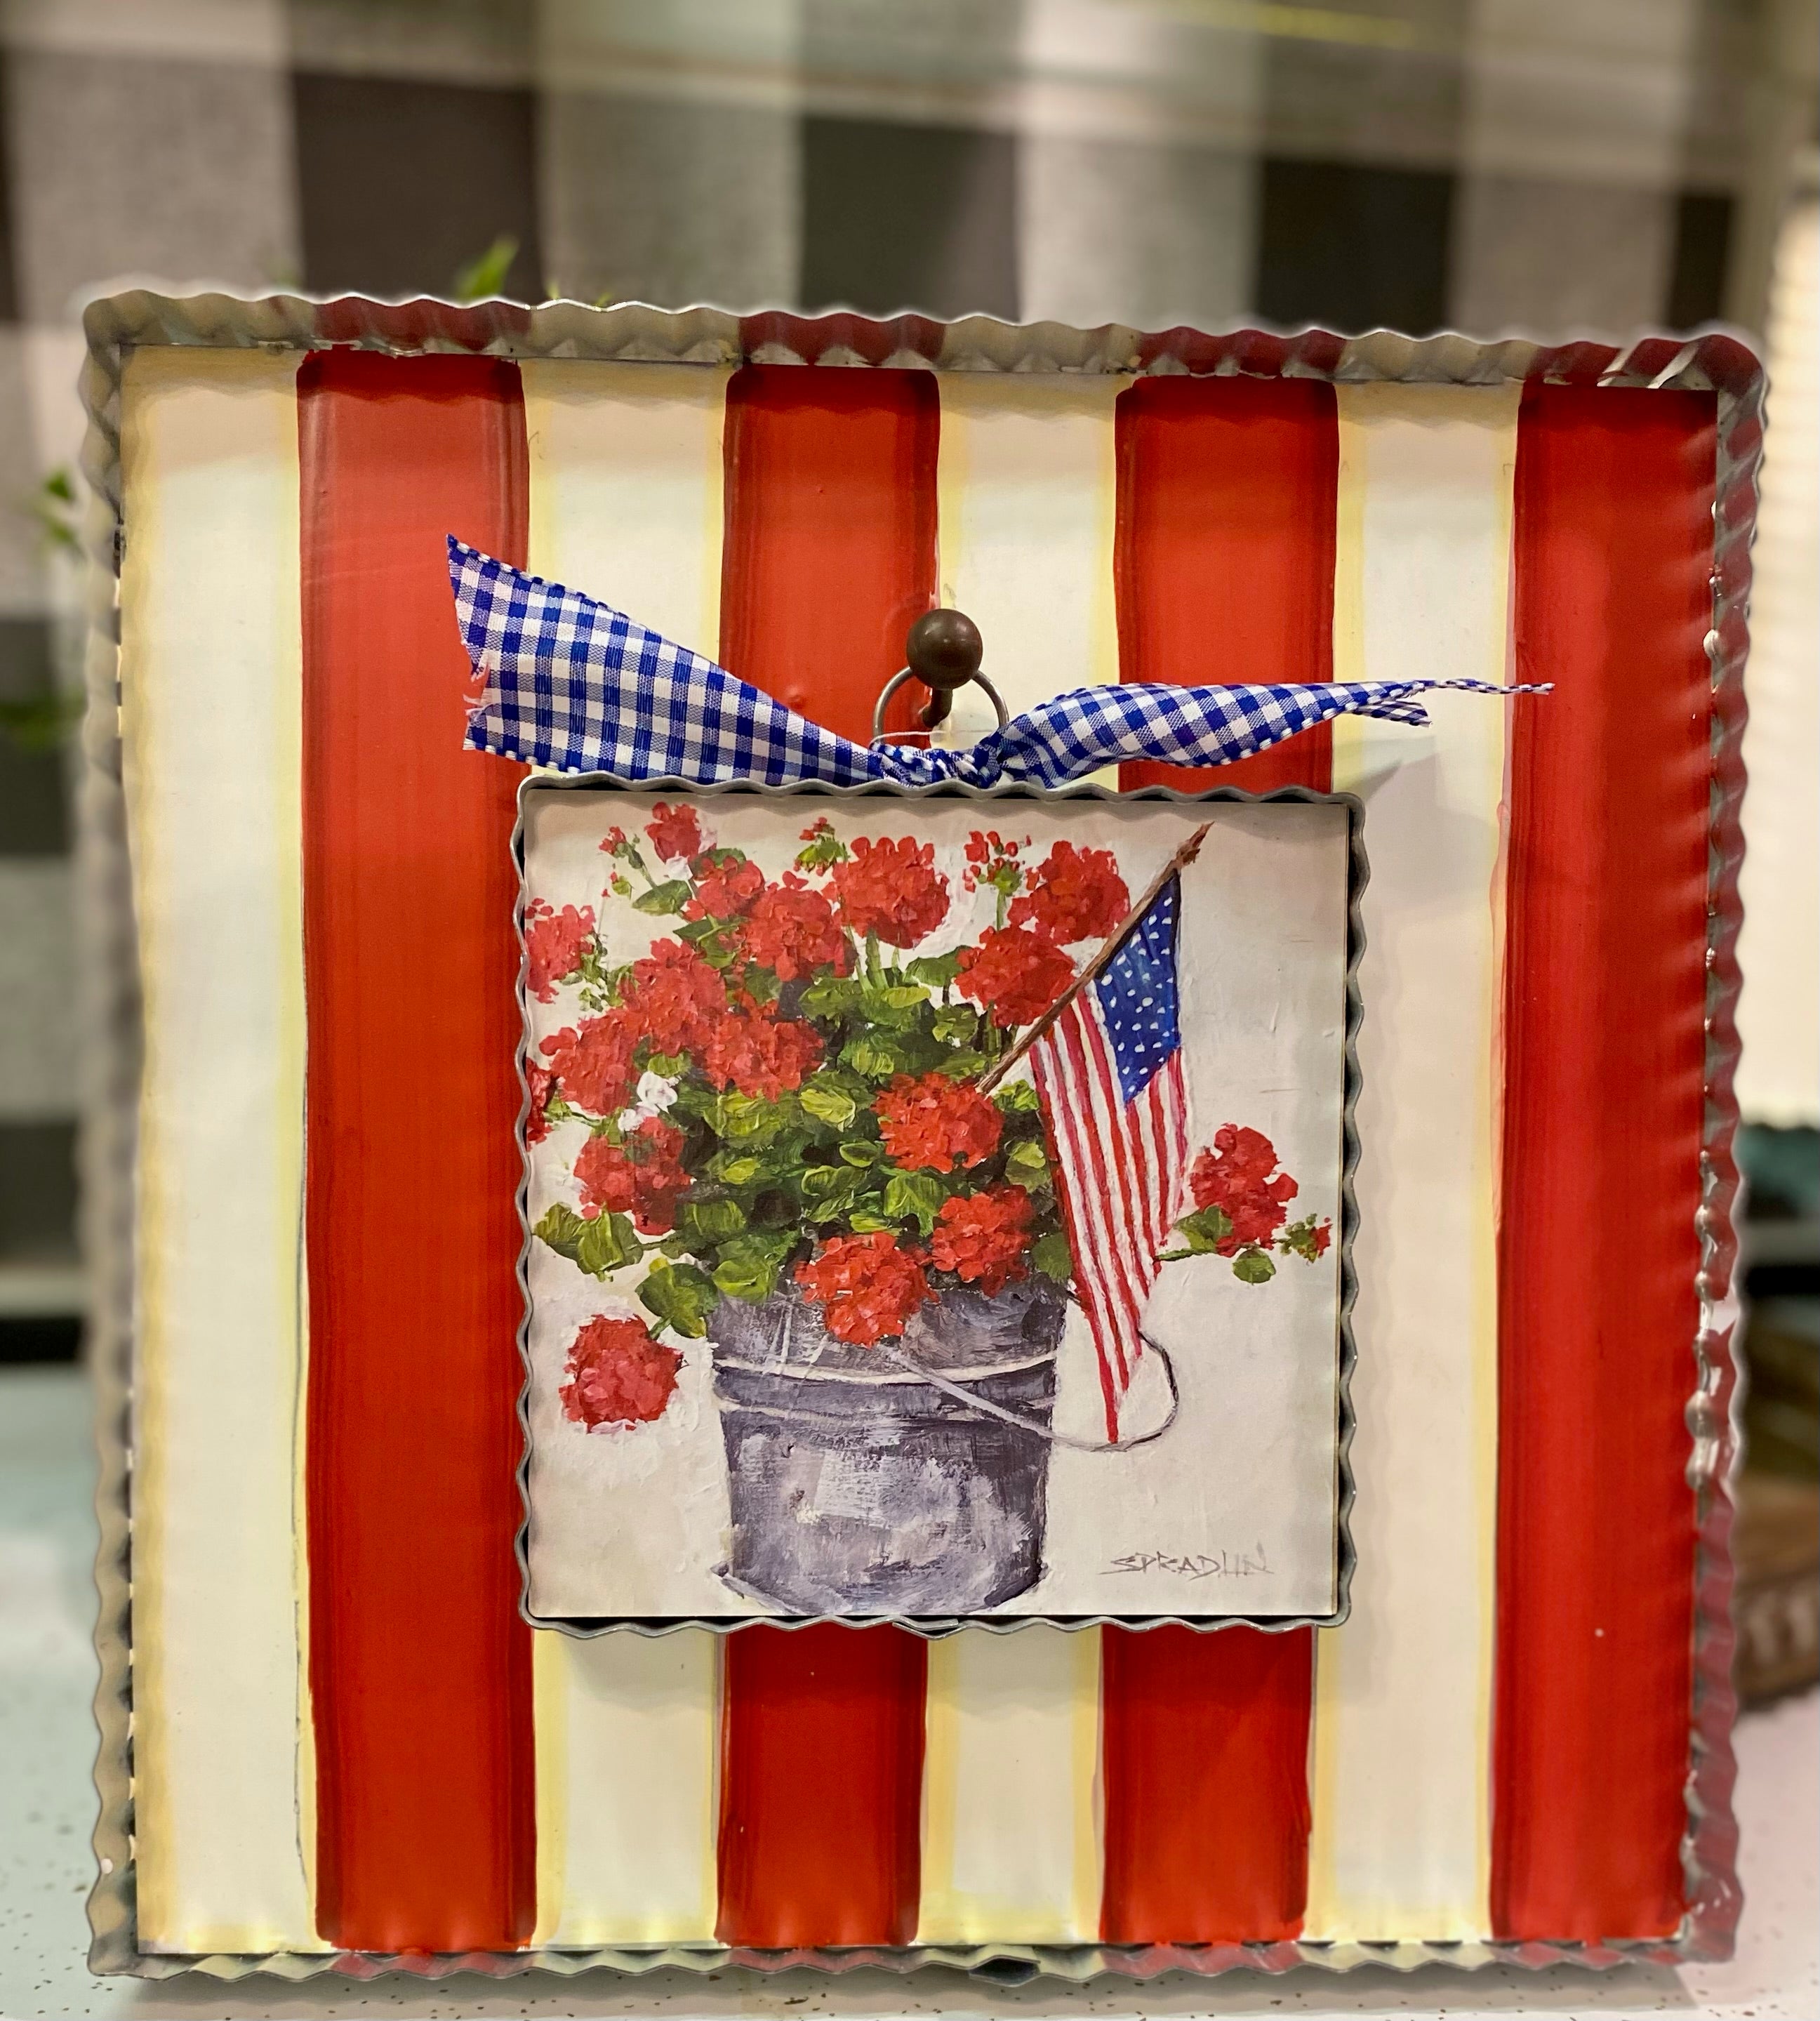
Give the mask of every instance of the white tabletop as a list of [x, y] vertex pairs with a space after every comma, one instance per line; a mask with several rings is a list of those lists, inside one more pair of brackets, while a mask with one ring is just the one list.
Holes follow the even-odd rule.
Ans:
[[1021, 2014], [1451, 2016], [1516, 2012], [1621, 2018], [1669, 2013], [1748, 2021], [1820, 2016], [1820, 1695], [1812, 1693], [1745, 1718], [1738, 1732], [1745, 1911], [1738, 1957], [1724, 1967], [1629, 1968], [1599, 1975], [1573, 1970], [1393, 1972], [1371, 1967], [1338, 1975], [1308, 1968], [1274, 1979], [1237, 1972], [1222, 1978], [996, 1990], [950, 1973], [926, 1972], [908, 1980], [871, 1970], [834, 1979], [801, 1971], [761, 1981], [742, 1974], [657, 1973], [632, 1983], [596, 1974], [570, 1980], [394, 1979], [299, 1991], [257, 1979], [227, 1986], [195, 1977], [155, 1984], [88, 1975], [84, 1900], [93, 1873], [88, 1838], [93, 1824], [92, 1475], [85, 1396], [73, 1371], [0, 1370], [0, 2017], [18, 2021], [52, 2016], [708, 2016], [728, 2014], [912, 2016]]

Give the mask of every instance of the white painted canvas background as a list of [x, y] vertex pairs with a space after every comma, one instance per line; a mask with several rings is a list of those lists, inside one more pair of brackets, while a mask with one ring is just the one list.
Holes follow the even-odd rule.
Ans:
[[[952, 897], [948, 918], [916, 951], [931, 954], [974, 939], [990, 919], [990, 893], [971, 898], [962, 888], [964, 841], [976, 826], [1032, 836], [1032, 861], [1063, 834], [1081, 847], [1112, 848], [1134, 895], [1202, 820], [1213, 824], [1199, 859], [1185, 874], [1179, 971], [1192, 1143], [1198, 1148], [1227, 1121], [1261, 1129], [1301, 1186], [1291, 1211], [1340, 1220], [1348, 850], [1344, 809], [1290, 803], [1261, 807], [885, 802], [735, 796], [701, 801], [704, 825], [718, 841], [741, 847], [774, 878], [792, 861], [808, 821], [825, 812], [843, 836], [912, 833], [934, 842]], [[1174, 1363], [1182, 1402], [1175, 1424], [1156, 1443], [1116, 1453], [1053, 1452], [1044, 1577], [1004, 1611], [1035, 1614], [1326, 1615], [1335, 1603], [1338, 1242], [1315, 1265], [1287, 1258], [1268, 1285], [1241, 1284], [1222, 1258], [1166, 1265], [1145, 1324]], [[529, 1247], [530, 1601], [538, 1618], [708, 1616], [766, 1612], [715, 1577], [730, 1517], [720, 1433], [710, 1386], [708, 1342], [686, 1342], [676, 1396], [655, 1425], [586, 1433], [563, 1418], [557, 1393], [568, 1348], [580, 1326], [601, 1311], [637, 1313], [635, 1268], [602, 1283], [537, 1242]], [[606, 864], [597, 845], [609, 825], [642, 823], [654, 796], [531, 788], [525, 802], [526, 895], [595, 909], [611, 962], [643, 955], [661, 923], [602, 893]], [[1087, 1439], [1102, 1434], [1093, 1348], [1079, 1313], [1072, 1311], [1061, 1351], [1056, 1428]], [[579, 1195], [569, 1174], [583, 1127], [560, 1124], [531, 1153], [529, 1218]], [[1116, 1571], [1133, 1554], [1250, 1562], [1254, 1570], [1192, 1577], [1165, 1567]], [[580, 1017], [573, 990], [530, 1004], [531, 1047]], [[1135, 1391], [1127, 1422], [1145, 1429], [1167, 1407], [1158, 1367]]]

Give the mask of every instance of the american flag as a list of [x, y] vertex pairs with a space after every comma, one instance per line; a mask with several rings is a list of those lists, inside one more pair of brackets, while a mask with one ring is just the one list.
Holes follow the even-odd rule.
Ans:
[[1177, 970], [1181, 876], [1170, 874], [1097, 974], [1079, 989], [1029, 1050], [1032, 1072], [1060, 1167], [1060, 1196], [1073, 1251], [1076, 1286], [1097, 1353], [1108, 1438], [1120, 1439], [1120, 1412], [1144, 1348], [1140, 1324], [1181, 1197], [1188, 1153], [1187, 1100], [1181, 1050]]

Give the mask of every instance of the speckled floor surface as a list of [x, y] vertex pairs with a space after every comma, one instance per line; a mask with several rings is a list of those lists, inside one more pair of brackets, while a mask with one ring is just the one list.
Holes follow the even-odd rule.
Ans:
[[731, 1972], [699, 1979], [658, 1973], [632, 1985], [601, 1976], [565, 1982], [384, 1981], [316, 1995], [254, 1980], [243, 1983], [95, 1981], [86, 1971], [84, 1900], [91, 1878], [93, 1655], [91, 1465], [85, 1398], [78, 1377], [64, 1371], [0, 1371], [0, 2018], [19, 2021], [53, 2016], [625, 2016], [1093, 2014], [1445, 2016], [1486, 2012], [1621, 2018], [1667, 2013], [1749, 2021], [1820, 2016], [1820, 1696], [1812, 1694], [1746, 1719], [1738, 1733], [1745, 1916], [1739, 1958], [1721, 1968], [1627, 1970], [1600, 1976], [1573, 1972], [1396, 1974], [1368, 1968], [1339, 1978], [1309, 1970], [1270, 1981], [1239, 1975], [1215, 1982], [1170, 1979], [1137, 1991], [1128, 1986], [993, 1991], [947, 1974], [906, 1982], [872, 1972], [832, 1983], [807, 1973], [756, 1982]]

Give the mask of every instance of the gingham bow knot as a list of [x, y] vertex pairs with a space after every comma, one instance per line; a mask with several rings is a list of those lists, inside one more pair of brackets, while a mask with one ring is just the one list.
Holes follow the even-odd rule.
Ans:
[[1459, 680], [1201, 686], [1111, 685], [1074, 690], [1042, 703], [964, 750], [857, 744], [812, 723], [708, 660], [592, 598], [527, 574], [449, 537], [449, 563], [460, 632], [484, 693], [468, 719], [466, 747], [562, 770], [708, 785], [731, 782], [926, 785], [952, 780], [983, 788], [1010, 781], [1055, 788], [1120, 761], [1148, 759], [1196, 767], [1224, 763], [1263, 749], [1325, 719], [1351, 712], [1420, 727], [1429, 720], [1416, 696], [1435, 690], [1461, 690], [1492, 695], [1548, 692], [1549, 684], [1512, 686]]

